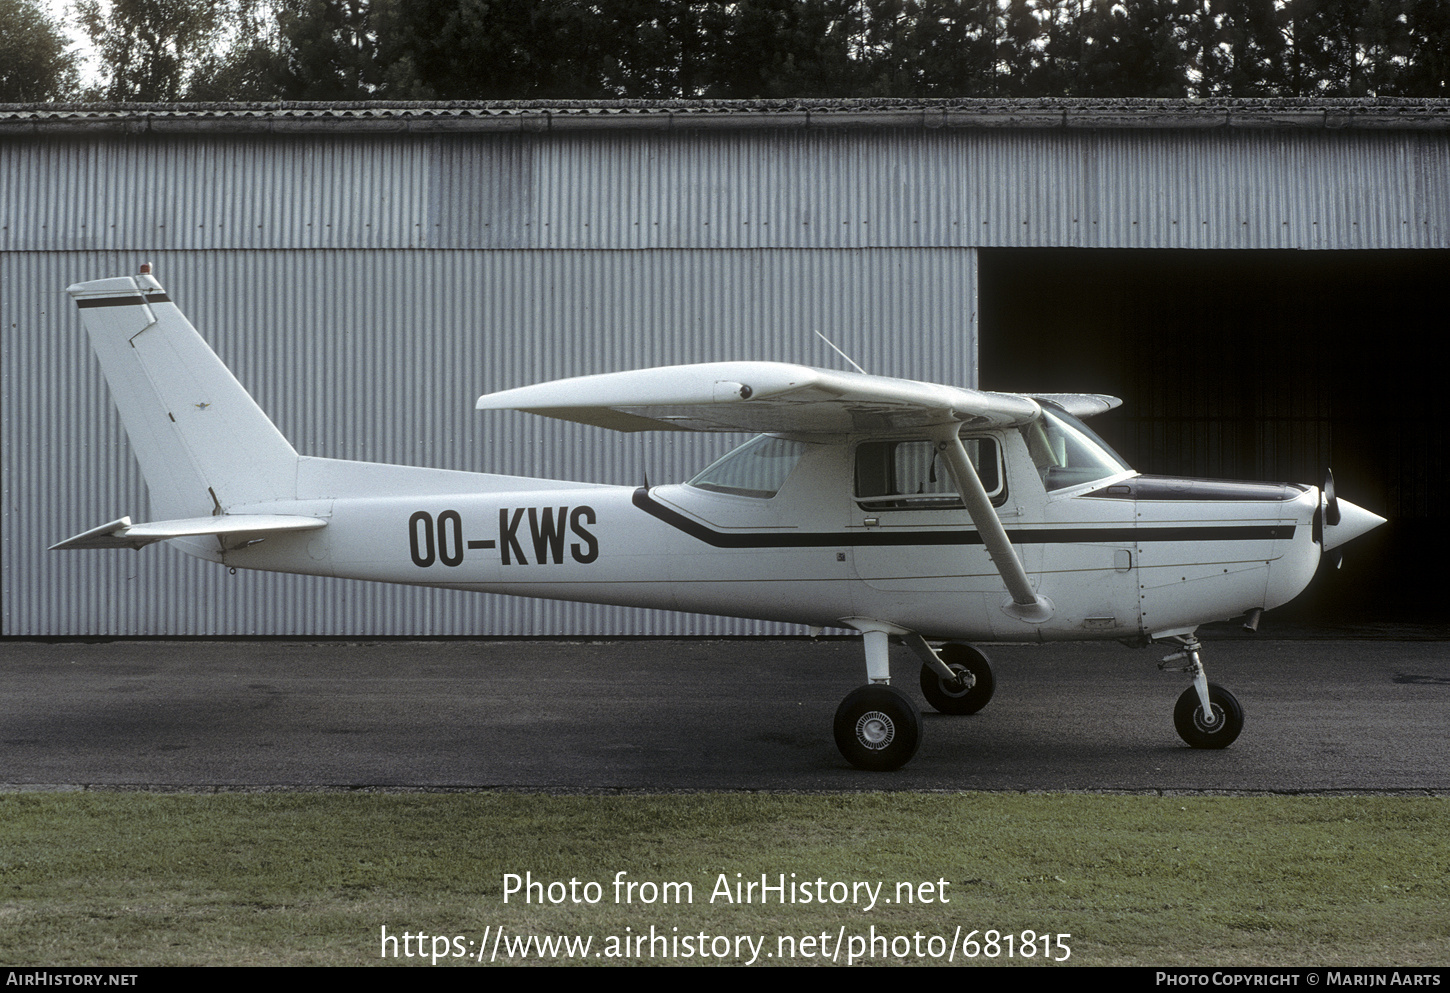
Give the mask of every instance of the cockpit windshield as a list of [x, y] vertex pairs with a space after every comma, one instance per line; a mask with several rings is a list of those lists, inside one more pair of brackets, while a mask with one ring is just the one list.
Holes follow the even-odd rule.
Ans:
[[1131, 470], [1106, 443], [1081, 421], [1057, 407], [1042, 403], [1043, 416], [1021, 428], [1030, 453], [1047, 490], [1052, 491], [1088, 483]]
[[739, 496], [758, 498], [774, 497], [806, 450], [805, 443], [761, 435], [718, 460], [689, 481], [688, 485], [707, 490]]

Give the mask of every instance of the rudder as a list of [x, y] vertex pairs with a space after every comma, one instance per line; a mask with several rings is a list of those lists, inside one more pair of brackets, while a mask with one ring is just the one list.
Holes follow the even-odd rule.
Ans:
[[294, 497], [299, 455], [171, 300], [144, 266], [141, 275], [75, 283], [66, 289], [77, 305], [148, 486], [152, 515], [158, 519], [197, 517], [220, 513], [235, 506]]

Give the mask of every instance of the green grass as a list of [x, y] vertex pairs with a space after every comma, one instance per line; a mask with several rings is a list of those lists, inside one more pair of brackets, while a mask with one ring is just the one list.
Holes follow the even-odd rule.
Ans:
[[[1070, 933], [1071, 964], [1188, 965], [1272, 964], [1450, 964], [1450, 809], [1445, 798], [1172, 797], [1002, 794], [798, 796], [746, 794], [639, 797], [560, 797], [483, 794], [0, 794], [0, 963], [26, 965], [371, 964], [380, 962], [381, 930], [480, 939], [502, 925], [506, 934], [593, 935], [597, 952], [608, 936], [645, 933], [766, 936], [766, 952], [784, 935], [914, 935], [953, 937], [957, 929]], [[794, 872], [799, 880], [885, 882], [881, 896], [892, 897], [896, 883], [947, 880], [949, 903], [881, 905], [869, 912], [849, 906], [709, 903], [719, 873], [731, 880]], [[604, 899], [596, 905], [503, 903], [503, 875], [528, 871], [539, 881], [599, 881]], [[611, 880], [622, 870], [633, 881], [692, 882], [693, 904], [615, 905]]]

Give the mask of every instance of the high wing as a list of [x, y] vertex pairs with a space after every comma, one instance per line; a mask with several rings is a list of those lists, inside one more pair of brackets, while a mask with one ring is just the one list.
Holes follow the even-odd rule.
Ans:
[[[842, 435], [915, 428], [928, 430], [950, 469], [956, 488], [1012, 599], [1004, 608], [1024, 621], [1041, 622], [1052, 616], [1052, 604], [1036, 594], [959, 437], [962, 428], [1002, 428], [1025, 424], [1041, 414], [1038, 401], [1026, 396], [957, 388], [936, 384], [772, 362], [726, 362], [664, 367], [567, 379], [485, 395], [478, 400], [477, 409], [512, 409], [629, 432], [649, 430], [739, 431]], [[1116, 398], [1075, 394], [1044, 396], [1044, 400], [1072, 410], [1098, 412], [1118, 405]]]
[[1006, 427], [1026, 423], [1039, 414], [1038, 404], [1026, 396], [979, 391], [901, 379], [772, 362], [723, 362], [655, 368], [566, 379], [484, 395], [476, 404], [480, 410], [511, 409], [628, 432], [663, 430], [721, 432], [776, 432], [796, 434], [849, 434], [953, 424], [975, 428]]

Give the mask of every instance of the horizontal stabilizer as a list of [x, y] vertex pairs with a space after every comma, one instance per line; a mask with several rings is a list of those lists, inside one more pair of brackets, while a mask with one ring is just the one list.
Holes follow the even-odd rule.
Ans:
[[716, 432], [775, 432], [805, 434], [848, 434], [957, 423], [975, 428], [1004, 427], [1029, 422], [1040, 412], [1036, 402], [1024, 396], [979, 391], [916, 381], [772, 362], [724, 362], [645, 369], [560, 380], [486, 395], [478, 400], [477, 409], [512, 409], [624, 431], [677, 430]]
[[108, 548], [129, 548], [138, 549], [155, 542], [175, 538], [212, 535], [224, 540], [234, 539], [238, 544], [276, 534], [316, 530], [326, 526], [327, 521], [321, 518], [289, 515], [254, 515], [241, 514], [214, 516], [146, 523], [134, 525], [128, 516], [82, 533], [52, 546], [50, 550]]

